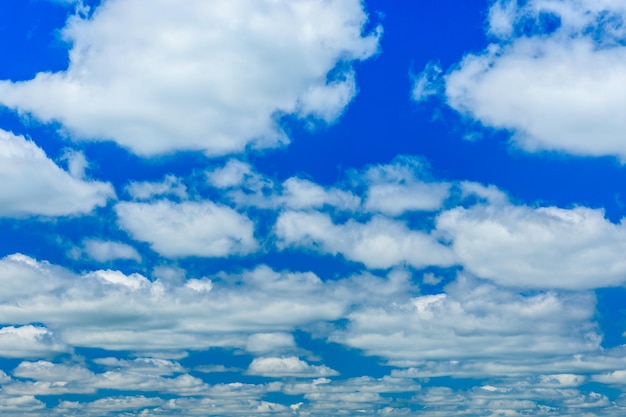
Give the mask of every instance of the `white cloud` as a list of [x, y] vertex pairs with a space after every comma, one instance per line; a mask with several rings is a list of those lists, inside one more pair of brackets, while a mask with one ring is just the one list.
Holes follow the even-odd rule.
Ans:
[[43, 327], [30, 325], [20, 326], [21, 327], [9, 326], [0, 328], [0, 356], [5, 357], [17, 358], [38, 357], [45, 357], [52, 356], [59, 353], [66, 353], [71, 351], [70, 347], [56, 340], [55, 335], [47, 329]]
[[[369, 58], [378, 51], [378, 33], [363, 35], [362, 30], [368, 18], [360, 0], [243, 0], [187, 1], [183, 8], [178, 2], [167, 0], [153, 1], [149, 7], [141, 0], [106, 0], [98, 7], [91, 18], [70, 17], [62, 34], [71, 44], [69, 68], [63, 72], [38, 74], [33, 80], [16, 83], [7, 80], [0, 83], [0, 103], [44, 121], [59, 121], [76, 139], [103, 139], [112, 140], [136, 153], [151, 155], [183, 149], [203, 150], [212, 155], [243, 151], [249, 145], [260, 147], [274, 146], [288, 140], [274, 119], [284, 113], [333, 121], [357, 93], [351, 63]], [[338, 73], [329, 78], [331, 70]]]
[[138, 203], [124, 202], [117, 204], [115, 208], [120, 226], [131, 234], [135, 239], [149, 243], [156, 252], [169, 257], [201, 256], [208, 257], [220, 257], [247, 254], [257, 249], [258, 245], [253, 235], [255, 226], [250, 219], [228, 207], [208, 202], [183, 202], [178, 204], [164, 200], [151, 203]]
[[285, 246], [306, 247], [316, 249], [323, 253], [341, 254], [350, 260], [361, 262], [371, 268], [387, 268], [405, 263], [412, 266], [419, 267], [430, 265], [448, 266], [454, 264], [454, 257], [449, 248], [441, 244], [432, 236], [422, 232], [410, 230], [405, 224], [379, 216], [375, 217], [367, 223], [359, 223], [351, 220], [344, 224], [334, 224], [328, 214], [288, 211], [278, 217], [275, 227], [275, 232]]
[[169, 360], [154, 358], [139, 358], [132, 360], [123, 360], [112, 357], [102, 358], [92, 360], [94, 363], [108, 367], [109, 369], [118, 370], [123, 369], [128, 370], [134, 373], [140, 373], [148, 375], [158, 375], [156, 376], [172, 375], [178, 373], [183, 373], [187, 371], [179, 363]]
[[[595, 299], [591, 294], [569, 294], [543, 293], [526, 296], [460, 275], [456, 281], [446, 287], [444, 293], [391, 300], [385, 304], [359, 307], [347, 315], [349, 322], [346, 331], [338, 331], [332, 336], [334, 340], [365, 351], [369, 354], [383, 357], [395, 366], [413, 366], [422, 370], [421, 377], [468, 374], [462, 366], [467, 362], [478, 361], [476, 375], [507, 375], [515, 371], [499, 364], [518, 363], [522, 360], [534, 363], [524, 371], [534, 373], [538, 367], [545, 371], [559, 358], [582, 353], [599, 352], [601, 339], [593, 322]], [[441, 368], [436, 367], [440, 373], [430, 368], [429, 361], [444, 363]], [[570, 372], [577, 367], [570, 364]]]
[[[94, 347], [115, 350], [132, 350], [153, 352], [216, 347], [246, 348], [250, 343], [249, 335], [257, 333], [286, 333], [297, 327], [341, 318], [351, 302], [370, 295], [369, 286], [351, 287], [360, 280], [325, 283], [313, 273], [277, 273], [264, 266], [235, 276], [224, 275], [212, 282], [206, 279], [175, 282], [151, 281], [139, 274], [126, 275], [118, 271], [104, 270], [90, 272], [79, 276], [61, 268], [20, 255], [14, 255], [0, 260], [0, 283], [4, 289], [0, 296], [0, 322], [17, 326], [37, 322], [53, 330], [57, 341], [71, 346]], [[389, 294], [384, 281], [364, 278], [364, 282], [381, 294]], [[397, 277], [389, 283], [393, 292], [403, 288]]]
[[118, 242], [98, 240], [99, 239], [86, 239], [83, 243], [84, 251], [89, 257], [99, 262], [105, 262], [118, 259], [126, 259], [130, 260], [141, 261], [141, 257], [137, 251], [132, 247], [126, 244]]
[[557, 150], [579, 155], [615, 155], [626, 161], [626, 145], [622, 135], [626, 128], [626, 48], [623, 43], [626, 38], [626, 9], [622, 1], [566, 0], [533, 0], [521, 3], [511, 0], [496, 1], [489, 13], [490, 33], [501, 38], [480, 53], [467, 55], [456, 68], [445, 77], [445, 93], [449, 106], [487, 126], [510, 130], [515, 141], [527, 151]]
[[433, 211], [441, 208], [445, 199], [448, 197], [450, 185], [444, 182], [428, 181], [428, 169], [424, 161], [414, 157], [406, 156], [398, 156], [390, 164], [371, 165], [361, 175], [361, 180], [367, 185], [366, 198], [364, 206], [366, 211], [377, 212], [392, 216], [396, 216], [408, 211]]
[[215, 187], [222, 189], [241, 186], [245, 184], [249, 186], [249, 181], [257, 182], [261, 179], [259, 174], [254, 171], [250, 164], [234, 159], [230, 159], [223, 167], [207, 172], [207, 179], [209, 183]]
[[410, 156], [399, 156], [387, 164], [374, 164], [359, 170], [349, 170], [346, 179], [333, 185], [322, 185], [310, 180], [291, 176], [279, 184], [267, 176], [256, 171], [250, 164], [236, 160], [230, 160], [222, 167], [207, 172], [207, 181], [214, 187], [225, 190], [226, 197], [240, 206], [254, 206], [265, 209], [286, 208], [294, 210], [334, 210], [371, 213], [380, 213], [390, 216], [399, 216], [407, 212], [439, 210], [449, 195], [451, 184], [432, 179], [427, 165], [424, 160]]
[[29, 395], [22, 396], [12, 396], [8, 397], [0, 398], [0, 410], [4, 413], [11, 412], [15, 411], [20, 413], [16, 415], [23, 415], [23, 413], [42, 410], [46, 407], [44, 403], [37, 399], [33, 396]]
[[144, 412], [139, 412], [139, 410], [156, 407], [163, 404], [164, 400], [152, 397], [148, 398], [144, 396], [126, 396], [122, 397], [116, 397], [100, 398], [92, 402], [85, 403], [65, 401], [61, 401], [59, 405], [55, 411], [59, 412], [63, 415], [67, 415], [76, 410], [80, 410], [81, 414], [89, 416], [101, 415], [104, 413], [132, 410], [142, 416], [149, 416]]
[[458, 207], [442, 213], [436, 220], [438, 230], [448, 234], [453, 243], [452, 247], [459, 261], [467, 271], [504, 285], [532, 288], [586, 289], [620, 285], [626, 281], [626, 225], [612, 223], [604, 217], [603, 211], [580, 207], [569, 209], [550, 207], [535, 208], [504, 203], [500, 204], [479, 204], [468, 208]]
[[617, 370], [604, 374], [596, 375], [591, 378], [595, 381], [607, 384], [616, 385], [626, 385], [626, 370], [619, 369], [621, 370]]
[[135, 369], [127, 367], [96, 373], [81, 365], [69, 365], [54, 363], [46, 361], [23, 362], [12, 372], [16, 377], [27, 378], [35, 381], [13, 381], [5, 386], [3, 391], [13, 395], [57, 395], [71, 393], [93, 393], [100, 389], [107, 389], [125, 391], [152, 391], [185, 395], [194, 395], [201, 394], [208, 386], [199, 379], [187, 374], [180, 375], [173, 377], [165, 377], [157, 373], [149, 372], [142, 368]]
[[415, 77], [413, 86], [412, 97], [414, 101], [419, 102], [425, 101], [431, 97], [441, 93], [441, 90], [443, 86], [440, 80], [441, 75], [443, 71], [439, 64], [431, 62], [427, 64], [423, 71]]
[[248, 373], [252, 375], [258, 375], [276, 377], [283, 377], [287, 376], [298, 377], [313, 377], [334, 376], [339, 374], [336, 371], [323, 365], [312, 365], [295, 357], [269, 357], [265, 358], [257, 358], [253, 360], [248, 369]]
[[104, 206], [110, 198], [116, 197], [112, 187], [109, 183], [82, 180], [71, 175], [57, 166], [53, 161], [49, 159], [41, 148], [25, 138], [0, 129], [0, 181], [3, 185], [0, 191], [0, 217], [7, 217], [37, 215], [57, 216], [88, 213], [97, 206]]
[[325, 206], [330, 206], [339, 208], [345, 210], [353, 210], [359, 207], [360, 203], [360, 199], [350, 192], [341, 190], [336, 188], [326, 188], [307, 180], [294, 177], [290, 177], [283, 184], [282, 200], [284, 205], [289, 208], [298, 210], [312, 208], [321, 208]]
[[126, 187], [126, 191], [130, 194], [133, 199], [140, 200], [148, 200], [157, 197], [171, 195], [184, 199], [187, 198], [187, 194], [186, 187], [181, 180], [172, 175], [167, 175], [162, 182], [139, 182], [131, 181]]

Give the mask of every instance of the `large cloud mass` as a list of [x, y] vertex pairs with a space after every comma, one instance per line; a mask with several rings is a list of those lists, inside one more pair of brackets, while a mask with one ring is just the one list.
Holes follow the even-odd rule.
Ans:
[[480, 205], [469, 208], [458, 207], [444, 212], [437, 218], [437, 226], [439, 230], [448, 234], [453, 243], [453, 249], [460, 263], [468, 270], [482, 277], [490, 279], [502, 285], [532, 288], [586, 289], [621, 285], [626, 279], [626, 262], [623, 255], [626, 250], [626, 227], [624, 223], [614, 224], [607, 220], [602, 211], [583, 207], [568, 209], [549, 207], [534, 208], [507, 204]]
[[60, 121], [75, 138], [112, 140], [136, 153], [150, 155], [182, 149], [203, 150], [211, 154], [221, 154], [243, 150], [250, 142], [257, 146], [272, 146], [287, 139], [276, 123], [276, 116], [284, 113], [330, 121], [338, 117], [357, 91], [350, 62], [371, 57], [378, 50], [378, 34], [363, 36], [362, 29], [368, 19], [359, 0], [246, 0], [186, 1], [183, 8], [177, 1], [105, 0], [90, 18], [71, 17], [62, 33], [72, 45], [69, 68], [63, 72], [38, 74], [33, 80], [22, 82], [0, 82], [0, 103], [46, 121]]
[[[519, 4], [513, 0], [502, 0], [495, 3], [490, 11], [489, 24], [490, 32], [497, 40], [480, 53], [467, 55], [456, 69], [445, 77], [445, 95], [451, 107], [487, 126], [511, 131], [516, 142], [528, 151], [556, 150], [579, 155], [614, 155], [626, 160], [626, 142], [623, 135], [626, 130], [626, 30], [624, 23], [626, 9], [622, 1], [566, 0], [533, 0]], [[419, 84], [415, 97], [427, 96], [429, 87]], [[423, 85], [424, 75], [420, 79]]]

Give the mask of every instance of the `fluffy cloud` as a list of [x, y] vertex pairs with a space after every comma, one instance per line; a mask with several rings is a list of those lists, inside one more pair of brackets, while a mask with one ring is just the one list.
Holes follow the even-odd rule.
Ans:
[[324, 253], [341, 254], [350, 260], [361, 262], [371, 268], [386, 268], [405, 263], [412, 266], [419, 267], [430, 265], [448, 266], [454, 264], [454, 257], [449, 248], [441, 244], [431, 235], [410, 229], [402, 223], [378, 216], [366, 223], [359, 223], [351, 220], [344, 224], [334, 224], [328, 214], [288, 211], [278, 217], [275, 227], [275, 232], [285, 246], [307, 247], [316, 249]]
[[626, 50], [624, 46], [626, 9], [621, 1], [567, 0], [533, 0], [526, 2], [511, 0], [501, 0], [494, 3], [489, 14], [490, 33], [497, 40], [481, 53], [467, 55], [454, 70], [445, 76], [445, 95], [451, 107], [487, 126], [510, 130], [515, 141], [527, 150], [557, 150], [580, 155], [615, 155], [626, 160], [626, 146], [622, 136], [626, 126]]
[[279, 358], [273, 357], [257, 358], [253, 360], [248, 369], [248, 373], [252, 375], [259, 375], [271, 377], [283, 377], [287, 376], [296, 377], [318, 377], [339, 375], [336, 371], [323, 365], [312, 365], [295, 357], [283, 357]]
[[[587, 352], [599, 352], [601, 338], [592, 322], [595, 300], [589, 294], [571, 294], [541, 293], [531, 296], [526, 296], [466, 277], [461, 276], [447, 287], [444, 293], [418, 296], [404, 301], [399, 299], [385, 305], [365, 306], [348, 314], [349, 324], [346, 331], [338, 331], [332, 339], [363, 350], [370, 354], [380, 356], [399, 366], [424, 366], [422, 377], [458, 374], [466, 361], [478, 360], [480, 368], [476, 374], [489, 375], [508, 375], [511, 370], [499, 365], [503, 363], [531, 360], [537, 360], [548, 368], [555, 358]], [[445, 365], [445, 371], [438, 375], [428, 371], [428, 361], [442, 361]], [[539, 364], [529, 369], [533, 372]], [[570, 371], [576, 365], [570, 364]]]
[[100, 389], [152, 391], [185, 395], [192, 395], [200, 393], [208, 387], [199, 379], [186, 374], [170, 377], [166, 377], [148, 372], [145, 372], [141, 369], [124, 368], [96, 373], [80, 365], [67, 365], [54, 363], [46, 361], [22, 362], [13, 372], [14, 376], [36, 381], [13, 381], [5, 386], [3, 391], [13, 395], [55, 395], [71, 393], [93, 393]]
[[152, 2], [148, 8], [142, 0], [105, 0], [88, 19], [72, 15], [62, 34], [71, 44], [69, 69], [58, 73], [39, 73], [33, 80], [15, 83], [7, 80], [0, 83], [0, 103], [44, 121], [59, 121], [75, 138], [112, 140], [136, 153], [150, 155], [184, 149], [203, 150], [212, 155], [241, 151], [251, 144], [258, 147], [274, 146], [288, 139], [276, 122], [277, 114], [293, 114], [305, 118], [312, 117], [329, 122], [337, 118], [357, 92], [351, 62], [366, 59], [377, 52], [379, 33], [363, 35], [362, 30], [368, 18], [360, 0], [303, 0], [293, 1], [249, 0], [189, 1], [182, 7], [178, 2], [163, 0]]
[[153, 203], [138, 203], [124, 202], [117, 204], [115, 208], [120, 226], [131, 234], [135, 239], [149, 243], [156, 252], [169, 257], [201, 256], [208, 257], [223, 257], [250, 253], [258, 247], [254, 235], [254, 225], [250, 219], [228, 207], [215, 204], [211, 202], [183, 202], [178, 204], [164, 200]]
[[60, 168], [33, 142], [0, 129], [0, 181], [3, 185], [0, 191], [0, 217], [7, 217], [37, 215], [56, 216], [88, 213], [95, 207], [105, 205], [108, 199], [113, 198], [115, 194], [111, 185], [107, 183], [86, 180], [74, 176]]
[[19, 327], [9, 326], [0, 328], [0, 356], [21, 358], [32, 357], [41, 357], [52, 356], [57, 354], [71, 351], [70, 347], [57, 341], [55, 336], [47, 328], [29, 325]]
[[258, 172], [249, 164], [238, 160], [230, 160], [223, 167], [207, 172], [207, 178], [210, 185], [220, 189], [225, 189], [229, 199], [240, 205], [249, 205], [264, 208], [276, 208], [280, 207], [296, 210], [336, 210], [369, 213], [379, 213], [388, 216], [399, 216], [408, 212], [423, 211], [435, 211], [441, 208], [449, 195], [451, 184], [432, 179], [427, 162], [414, 156], [402, 155], [386, 164], [372, 164], [360, 170], [349, 170], [346, 179], [332, 186], [324, 186], [307, 179], [291, 177], [278, 184], [263, 174]]
[[341, 190], [336, 188], [326, 188], [307, 180], [292, 177], [286, 180], [283, 184], [283, 191], [282, 200], [284, 205], [289, 208], [298, 210], [312, 208], [321, 208], [325, 206], [331, 206], [346, 210], [353, 210], [359, 207], [360, 203], [360, 199], [350, 192]]
[[27, 395], [23, 396], [12, 396], [0, 398], [0, 410], [3, 414], [7, 413], [16, 412], [16, 414], [10, 414], [13, 415], [25, 415], [21, 413], [26, 413], [34, 411], [39, 411], [45, 408], [45, 404], [31, 395]]
[[[118, 271], [100, 270], [78, 276], [64, 269], [20, 255], [13, 255], [0, 260], [0, 281], [5, 289], [0, 296], [0, 322], [21, 325], [38, 322], [53, 330], [58, 342], [73, 346], [94, 347], [117, 350], [159, 351], [163, 350], [204, 349], [213, 346], [225, 346], [241, 348], [252, 346], [259, 348], [264, 338], [259, 336], [250, 341], [249, 336], [254, 333], [281, 333], [319, 321], [336, 320], [343, 315], [351, 302], [367, 296], [376, 289], [383, 294], [403, 288], [394, 278], [387, 287], [383, 279], [363, 279], [373, 290], [362, 286], [352, 294], [347, 289], [354, 281], [325, 284], [312, 273], [277, 273], [266, 267], [261, 267], [237, 276], [225, 276], [215, 282], [204, 279], [192, 279], [180, 282], [151, 281], [139, 274], [126, 275]], [[16, 337], [8, 337], [7, 341], [13, 341]]]
[[452, 247], [460, 263], [472, 273], [504, 285], [533, 288], [585, 289], [619, 285], [626, 281], [626, 261], [623, 255], [626, 250], [626, 227], [623, 223], [615, 224], [606, 219], [602, 211], [581, 207], [566, 209], [551, 207], [532, 208], [527, 206], [517, 206], [505, 204], [480, 204], [467, 208], [458, 207], [442, 213], [437, 219], [437, 229], [448, 234], [453, 243]]
[[360, 176], [360, 181], [364, 182], [367, 188], [364, 208], [368, 211], [381, 213], [392, 216], [396, 216], [408, 211], [435, 211], [442, 207], [444, 200], [448, 197], [450, 185], [444, 182], [428, 181], [428, 168], [423, 160], [409, 156], [398, 156], [391, 163], [369, 166]]

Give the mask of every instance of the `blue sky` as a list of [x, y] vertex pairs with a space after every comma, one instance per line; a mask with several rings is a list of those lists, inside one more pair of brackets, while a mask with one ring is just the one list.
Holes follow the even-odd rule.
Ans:
[[532, 0], [404, 2], [341, 0], [156, 0], [4, 0], [0, 5], [0, 267], [0, 411], [3, 416], [428, 416], [622, 416], [626, 410], [626, 352], [625, 348], [626, 212], [626, 6], [618, 0]]

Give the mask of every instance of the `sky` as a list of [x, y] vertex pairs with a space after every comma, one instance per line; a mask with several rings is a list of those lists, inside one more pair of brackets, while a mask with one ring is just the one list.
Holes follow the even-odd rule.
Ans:
[[2, 0], [0, 4], [0, 415], [9, 417], [210, 416], [382, 416], [465, 417], [528, 416], [612, 417], [626, 414], [626, 185], [626, 3], [620, 0], [449, 0], [427, 1], [336, 0]]

